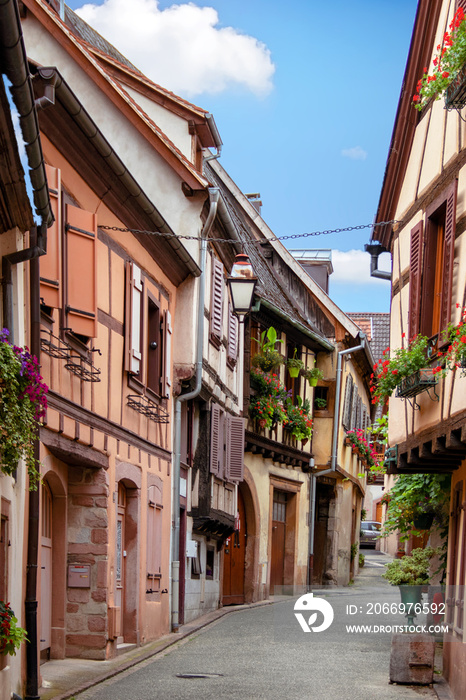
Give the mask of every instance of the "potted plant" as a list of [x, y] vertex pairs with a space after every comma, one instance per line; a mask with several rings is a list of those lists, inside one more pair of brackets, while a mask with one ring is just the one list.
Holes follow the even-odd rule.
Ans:
[[18, 621], [8, 603], [0, 600], [0, 655], [15, 655], [17, 650], [23, 641], [27, 641], [26, 630], [16, 624]]
[[308, 380], [311, 387], [315, 387], [320, 379], [323, 379], [324, 375], [322, 371], [319, 368], [315, 367], [314, 368], [303, 370], [302, 375]]
[[250, 376], [251, 386], [255, 392], [251, 399], [249, 407], [249, 414], [252, 419], [257, 419], [260, 428], [272, 428], [275, 423], [284, 421], [286, 417], [286, 412], [284, 406], [285, 402], [289, 398], [289, 394], [281, 383], [276, 375], [264, 371], [259, 368], [252, 368]]
[[[444, 358], [443, 363], [445, 363], [441, 374], [445, 375], [448, 370], [454, 371], [460, 367], [462, 376], [466, 376], [466, 309], [462, 308], [460, 321], [457, 325], [450, 323], [443, 335], [444, 341], [449, 342], [448, 347], [445, 353], [439, 352], [439, 356]], [[456, 308], [461, 308], [458, 303]]]
[[298, 440], [306, 441], [311, 437], [313, 420], [310, 415], [310, 404], [307, 399], [303, 402], [302, 398], [298, 395], [297, 400], [297, 405], [294, 405], [289, 399], [286, 404], [286, 418], [284, 422], [284, 428], [294, 437]]
[[460, 6], [456, 12], [452, 21], [449, 26], [449, 31], [445, 32], [442, 44], [437, 45], [437, 53], [433, 59], [433, 71], [429, 74], [426, 67], [423, 75], [417, 85], [416, 93], [413, 97], [413, 106], [420, 111], [431, 98], [438, 99], [445, 93], [445, 107], [450, 108], [459, 108], [464, 106], [464, 80], [465, 76], [463, 69], [466, 59], [466, 24], [463, 10]]
[[422, 598], [422, 590], [423, 586], [429, 583], [431, 577], [430, 570], [430, 563], [432, 558], [440, 552], [438, 548], [427, 547], [426, 549], [419, 548], [412, 551], [411, 555], [407, 555], [399, 559], [395, 559], [386, 565], [386, 570], [382, 577], [389, 581], [390, 584], [399, 586], [402, 603], [406, 606], [407, 610], [408, 624], [412, 624], [417, 611], [415, 606], [421, 602]]
[[259, 345], [259, 351], [252, 359], [252, 363], [253, 367], [258, 367], [266, 372], [272, 372], [278, 368], [283, 362], [283, 358], [275, 347], [277, 343], [283, 343], [283, 340], [278, 339], [276, 331], [274, 327], [269, 327], [268, 331], [262, 331], [261, 338]]
[[295, 347], [294, 353], [292, 358], [290, 358], [286, 361], [286, 365], [291, 378], [297, 378], [300, 372], [304, 367], [304, 362], [296, 357], [297, 350]]
[[320, 397], [316, 397], [314, 400], [314, 404], [317, 410], [325, 410], [327, 406], [327, 400], [324, 398]]
[[373, 445], [366, 439], [364, 431], [362, 429], [347, 431], [346, 440], [347, 444], [351, 446], [353, 451], [366, 463], [369, 468], [380, 469], [380, 456], [376, 451]]
[[[371, 375], [371, 389], [372, 403], [382, 405], [388, 402], [388, 399], [392, 394], [397, 387], [397, 396], [414, 396], [437, 382], [435, 374], [441, 371], [442, 367], [427, 368], [426, 350], [428, 346], [428, 337], [418, 335], [405, 346], [395, 350], [390, 358], [390, 347], [384, 350], [382, 357], [373, 367], [374, 371]], [[403, 332], [402, 338], [406, 337]]]
[[37, 358], [29, 353], [28, 349], [11, 345], [8, 340], [9, 334], [8, 329], [3, 329], [0, 336], [0, 469], [11, 476], [17, 468], [19, 460], [23, 458], [27, 466], [31, 489], [37, 483], [39, 476], [38, 466], [34, 454], [33, 443], [36, 438], [40, 420], [45, 414], [48, 388], [42, 381]]

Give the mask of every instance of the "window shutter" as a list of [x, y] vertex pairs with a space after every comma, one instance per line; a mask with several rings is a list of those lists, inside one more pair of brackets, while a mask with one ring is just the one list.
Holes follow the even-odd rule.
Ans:
[[353, 383], [352, 376], [348, 375], [346, 379], [345, 389], [345, 393], [342, 422], [343, 426], [346, 430], [350, 429], [351, 410], [352, 400], [352, 395]]
[[68, 204], [66, 208], [66, 297], [66, 324], [74, 333], [89, 337], [97, 337], [96, 264], [97, 215]]
[[410, 253], [410, 266], [409, 289], [409, 313], [408, 336], [410, 340], [419, 333], [420, 323], [421, 287], [421, 263], [423, 240], [423, 222], [421, 221], [411, 230]]
[[162, 533], [161, 525], [162, 523], [162, 495], [160, 489], [153, 485], [148, 488], [147, 548], [147, 575], [161, 575], [161, 555]]
[[171, 320], [171, 313], [167, 310], [166, 310], [163, 317], [164, 347], [163, 374], [163, 396], [167, 398], [170, 396], [170, 391], [172, 383], [171, 374], [172, 370], [171, 357], [171, 337], [172, 333]]
[[236, 316], [232, 313], [231, 308], [229, 308], [229, 314], [228, 337], [228, 357], [231, 361], [235, 362], [237, 358], [238, 332], [238, 320]]
[[212, 283], [211, 306], [210, 312], [211, 314], [211, 334], [219, 340], [221, 340], [222, 334], [222, 319], [223, 297], [223, 265], [220, 260], [213, 256], [212, 259]]
[[141, 335], [143, 287], [141, 271], [139, 267], [133, 263], [128, 262], [126, 268], [127, 282], [126, 289], [127, 295], [126, 299], [125, 340], [126, 344], [125, 353], [125, 370], [130, 372], [136, 375], [140, 375], [142, 358], [141, 347]]
[[362, 402], [362, 398], [358, 395], [357, 407], [356, 420], [355, 425], [357, 429], [361, 429], [363, 427], [363, 423]]
[[357, 388], [355, 385], [353, 388], [352, 402], [351, 411], [350, 423], [351, 429], [356, 429], [357, 425], [357, 419], [358, 397], [359, 399]]
[[462, 8], [466, 13], [466, 0], [456, 0], [456, 6], [455, 10]]
[[61, 229], [62, 225], [61, 210], [61, 174], [59, 169], [46, 165], [46, 175], [48, 184], [51, 207], [55, 221], [47, 230], [47, 255], [39, 257], [40, 265], [40, 293], [41, 303], [53, 308], [61, 308]]
[[244, 440], [245, 432], [244, 419], [240, 417], [228, 416], [227, 458], [226, 481], [237, 482], [244, 480]]
[[213, 403], [211, 409], [211, 443], [210, 466], [210, 472], [218, 476], [220, 469], [220, 460], [223, 459], [223, 442], [221, 441], [220, 416], [221, 410], [217, 403]]
[[456, 179], [449, 188], [446, 195], [445, 231], [443, 261], [442, 292], [441, 297], [440, 322], [439, 333], [446, 330], [451, 316], [452, 292], [454, 257], [456, 222], [457, 181]]

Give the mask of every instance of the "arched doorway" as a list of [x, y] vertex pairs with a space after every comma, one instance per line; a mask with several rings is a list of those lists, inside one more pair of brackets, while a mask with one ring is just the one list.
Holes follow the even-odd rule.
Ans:
[[116, 545], [116, 606], [118, 610], [117, 630], [118, 634], [117, 643], [124, 643], [124, 627], [126, 567], [126, 558], [127, 554], [125, 540], [125, 522], [127, 498], [126, 489], [123, 483], [119, 482], [118, 487], [117, 510]]
[[233, 534], [225, 541], [224, 550], [223, 598], [222, 599], [223, 605], [240, 604], [245, 603], [245, 563], [247, 539], [247, 529], [244, 500], [240, 490], [238, 490], [238, 505], [237, 528]]

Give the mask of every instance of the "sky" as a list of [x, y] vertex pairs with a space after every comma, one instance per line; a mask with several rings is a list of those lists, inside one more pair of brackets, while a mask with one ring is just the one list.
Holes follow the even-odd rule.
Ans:
[[[79, 0], [70, 0], [66, 3], [124, 54], [133, 64], [155, 82], [212, 113], [223, 142], [220, 163], [244, 193], [261, 193], [263, 218], [276, 236], [289, 236], [372, 224], [375, 218], [418, 0], [288, 0], [212, 0], [175, 3], [165, 0], [101, 0], [85, 4]], [[332, 248], [333, 273], [328, 294], [344, 312], [389, 312], [390, 282], [369, 278], [370, 256], [363, 250], [371, 235], [371, 228], [282, 241], [290, 249]], [[380, 268], [390, 269], [389, 254], [380, 257]]]

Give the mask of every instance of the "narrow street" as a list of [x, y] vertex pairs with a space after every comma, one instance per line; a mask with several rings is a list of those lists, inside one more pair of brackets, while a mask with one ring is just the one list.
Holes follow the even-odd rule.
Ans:
[[[362, 550], [366, 557], [366, 564], [356, 582], [351, 587], [315, 592], [315, 596], [325, 598], [334, 608], [334, 622], [328, 629], [319, 633], [304, 634], [292, 611], [297, 597], [280, 596], [274, 604], [229, 614], [155, 656], [114, 677], [76, 696], [76, 700], [116, 700], [133, 698], [139, 700], [161, 697], [167, 700], [185, 698], [230, 698], [279, 700], [335, 698], [351, 698], [355, 700], [404, 700], [438, 697], [432, 688], [389, 684], [389, 670], [391, 634], [348, 634], [345, 627], [348, 623], [347, 606], [354, 605], [363, 610], [367, 601], [398, 602], [399, 592], [382, 579], [384, 555], [370, 550]], [[381, 619], [362, 620], [358, 617], [355, 623], [384, 623]]]

